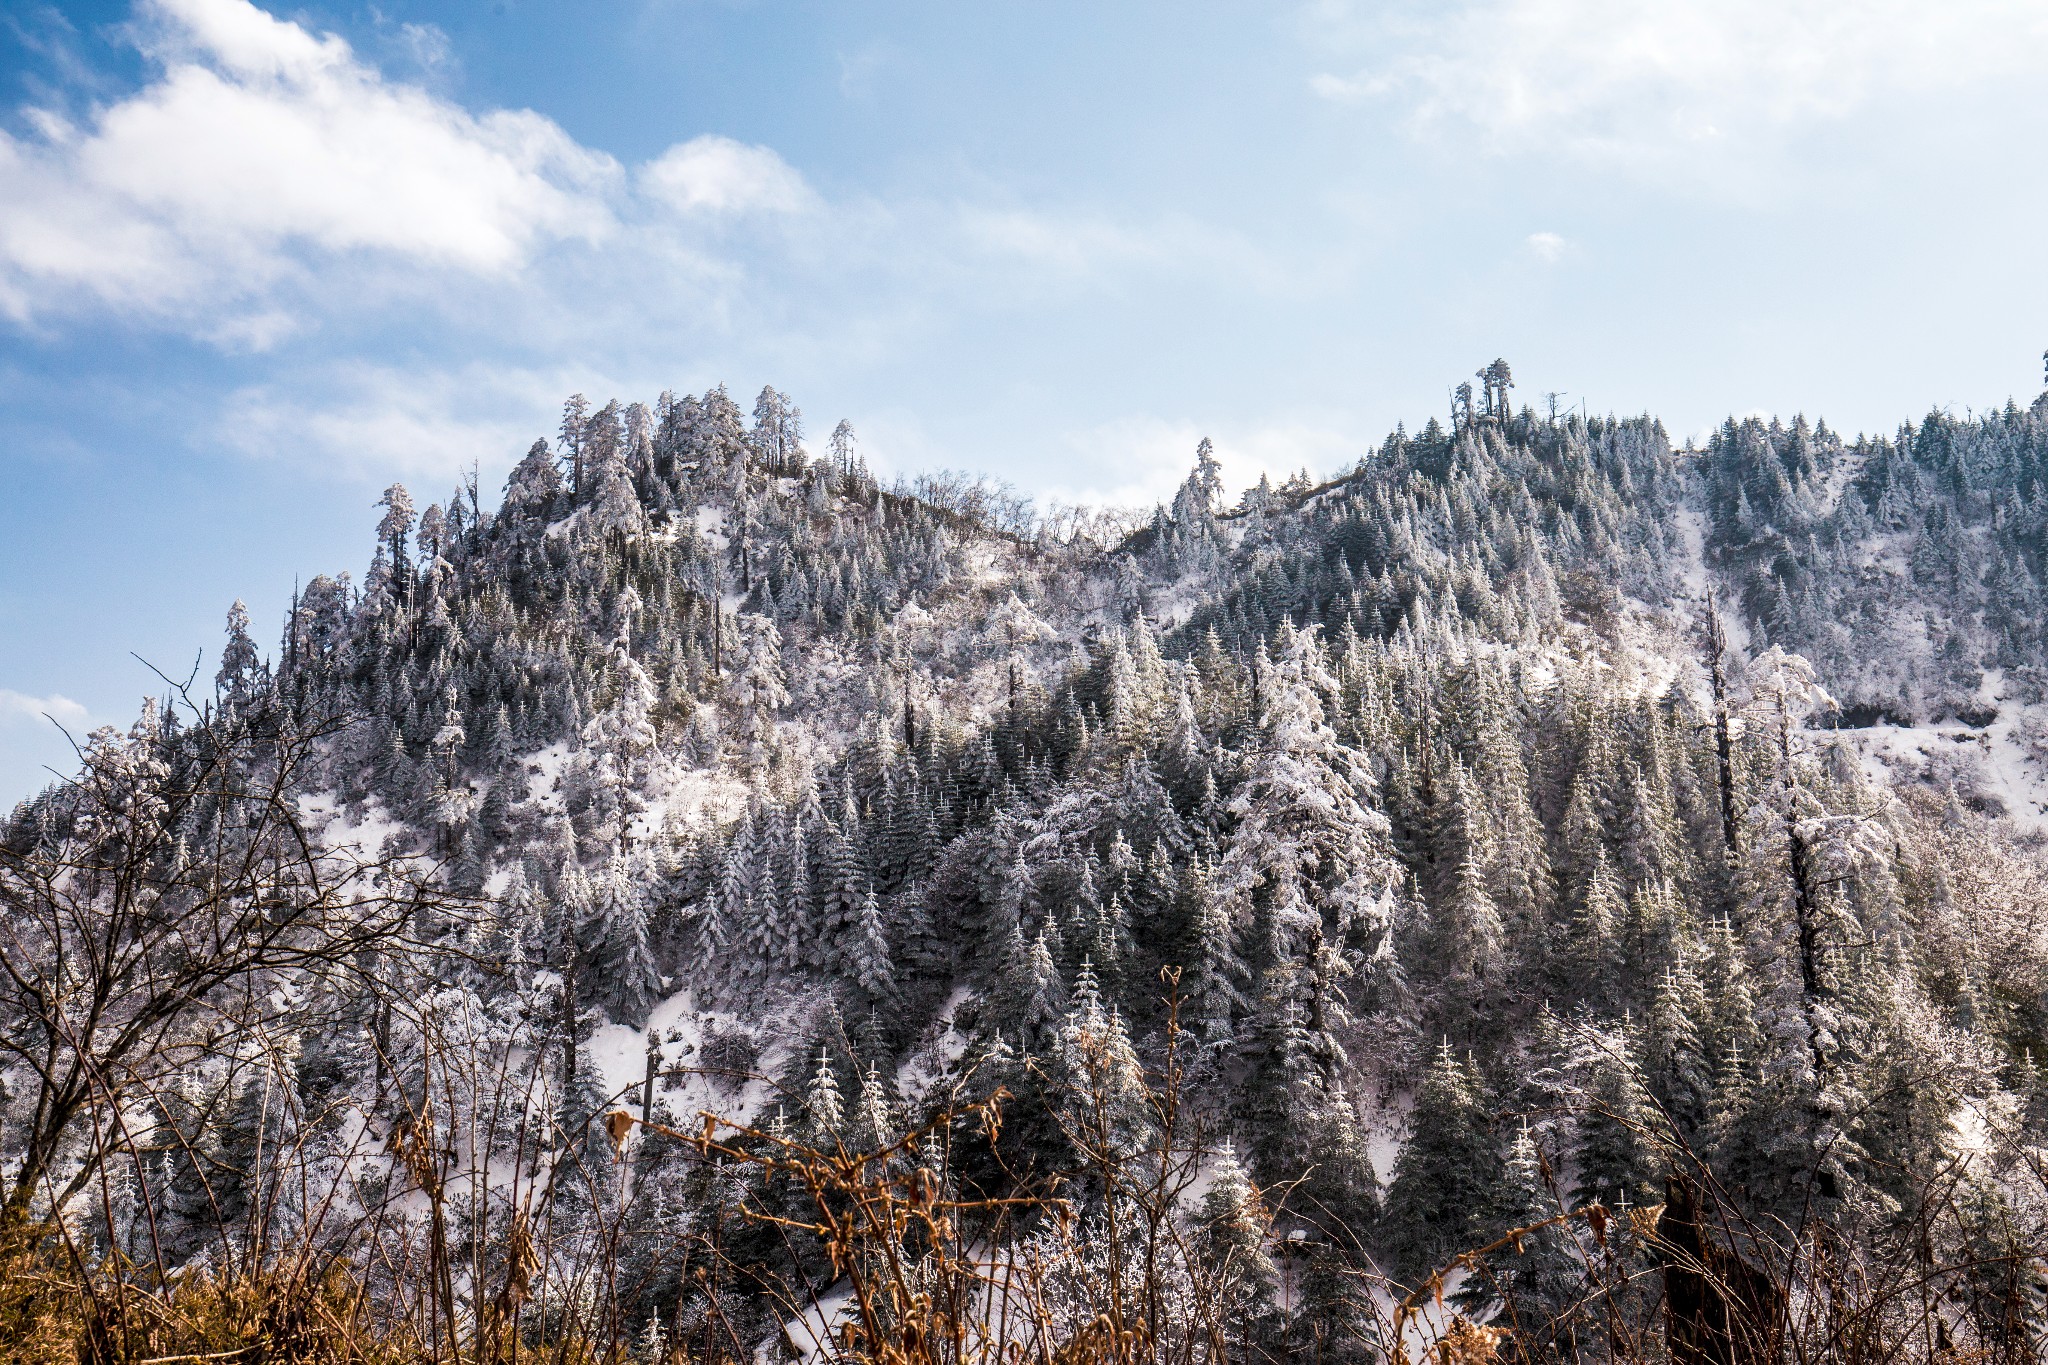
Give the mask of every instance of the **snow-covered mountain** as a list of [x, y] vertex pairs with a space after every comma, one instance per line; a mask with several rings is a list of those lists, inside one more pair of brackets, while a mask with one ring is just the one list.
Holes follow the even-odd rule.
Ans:
[[[153, 703], [132, 731], [92, 737], [84, 778], [21, 805], [3, 829], [7, 904], [102, 897], [91, 869], [128, 866], [140, 820], [160, 843], [132, 870], [145, 881], [254, 843], [226, 784], [266, 785], [364, 905], [404, 902], [387, 938], [350, 940], [346, 962], [260, 963], [261, 1027], [222, 1003], [247, 980], [213, 981], [204, 1014], [162, 1023], [164, 1050], [82, 1090], [77, 1114], [127, 1113], [131, 1161], [87, 1117], [52, 1130], [51, 1010], [10, 1014], [5, 1134], [24, 1209], [60, 1203], [99, 1240], [173, 1265], [213, 1257], [261, 1210], [311, 1237], [340, 1216], [298, 1187], [266, 1193], [265, 1146], [289, 1145], [361, 1210], [405, 1183], [407, 1134], [440, 1124], [484, 1237], [499, 1212], [547, 1204], [563, 1247], [634, 1228], [611, 1310], [638, 1337], [711, 1332], [820, 1349], [751, 1275], [841, 1271], [758, 1229], [723, 1246], [733, 1277], [705, 1280], [681, 1248], [762, 1190], [651, 1130], [572, 1198], [561, 1154], [603, 1151], [612, 1111], [694, 1131], [708, 1110], [771, 1134], [873, 1151], [937, 1115], [1006, 1091], [1004, 1123], [950, 1148], [942, 1179], [984, 1198], [1063, 1170], [1083, 1211], [1111, 1206], [1072, 1116], [1082, 1037], [1128, 1063], [1107, 1085], [1119, 1144], [1152, 1151], [1165, 1121], [1145, 1096], [1170, 1072], [1203, 1133], [1177, 1215], [1212, 1230], [1264, 1209], [1278, 1252], [1252, 1235], [1232, 1339], [1267, 1352], [1340, 1337], [1381, 1308], [1346, 1272], [1407, 1284], [1461, 1252], [1568, 1210], [1716, 1200], [1738, 1255], [1768, 1263], [1759, 1227], [1873, 1266], [1903, 1247], [1950, 1272], [1930, 1323], [1995, 1352], [2039, 1342], [2048, 1092], [2033, 1060], [2048, 1039], [2048, 615], [2048, 402], [1846, 442], [1823, 425], [1731, 420], [1702, 448], [1674, 449], [1658, 421], [1514, 413], [1502, 364], [1451, 421], [1395, 433], [1347, 472], [1226, 495], [1205, 442], [1174, 502], [1146, 518], [1040, 521], [1004, 491], [951, 477], [880, 487], [843, 423], [814, 459], [788, 397], [765, 390], [749, 423], [723, 390], [647, 406], [569, 402], [558, 441], [535, 443], [492, 508], [474, 485], [423, 511], [391, 488], [367, 577], [313, 577], [266, 662], [238, 605], [213, 695]], [[1566, 1220], [1459, 1302], [1519, 1320], [1530, 1352], [1569, 1355], [1615, 1325], [1571, 1326], [1594, 1275]], [[30, 960], [92, 932], [16, 915]], [[1607, 1308], [1650, 1325], [1665, 1291], [1646, 1273]], [[1658, 1265], [1652, 1219], [1627, 1255]]]

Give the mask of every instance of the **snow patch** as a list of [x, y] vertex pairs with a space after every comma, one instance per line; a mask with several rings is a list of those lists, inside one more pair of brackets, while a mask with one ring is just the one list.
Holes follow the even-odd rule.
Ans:
[[853, 1317], [855, 1306], [852, 1286], [843, 1286], [817, 1296], [812, 1304], [783, 1325], [783, 1335], [790, 1348], [804, 1365], [821, 1358], [835, 1358], [838, 1352], [834, 1334]]
[[1674, 517], [1679, 530], [1684, 559], [1679, 574], [1686, 598], [1694, 602], [1704, 603], [1709, 591], [1709, 577], [1705, 559], [1704, 521], [1698, 509], [1687, 503], [1679, 505]]
[[622, 1024], [606, 1023], [595, 1030], [582, 1052], [597, 1072], [609, 1104], [626, 1104], [637, 1111], [637, 1094], [643, 1082], [646, 1062], [646, 1040], [643, 1032]]
[[525, 801], [539, 808], [558, 812], [563, 809], [561, 780], [570, 756], [566, 742], [558, 741], [525, 757], [522, 762], [527, 774]]
[[730, 546], [730, 539], [726, 531], [726, 513], [724, 508], [711, 505], [700, 505], [695, 512], [695, 524], [699, 535], [715, 552], [724, 553]]
[[661, 823], [654, 818], [659, 811], [678, 824], [723, 823], [735, 818], [748, 802], [750, 789], [739, 776], [713, 768], [672, 768], [656, 792], [650, 792], [649, 808], [639, 819], [650, 832]]
[[1954, 784], [1959, 797], [1994, 800], [2017, 828], [2033, 834], [2048, 834], [2048, 757], [2029, 738], [2048, 731], [2048, 708], [2022, 704], [2011, 696], [2002, 670], [1987, 670], [1973, 700], [1997, 718], [1979, 728], [1952, 720], [1908, 726], [1885, 723], [1859, 729], [1834, 731], [1833, 739], [1852, 748], [1868, 777], [1884, 788], [1900, 782], [1931, 782], [1944, 787]]
[[299, 803], [302, 816], [326, 850], [349, 853], [365, 859], [376, 859], [410, 835], [410, 828], [387, 810], [379, 797], [372, 795], [353, 808], [343, 807], [332, 793], [301, 796]]

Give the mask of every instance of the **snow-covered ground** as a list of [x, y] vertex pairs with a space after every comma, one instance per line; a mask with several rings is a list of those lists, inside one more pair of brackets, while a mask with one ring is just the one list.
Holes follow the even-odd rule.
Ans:
[[525, 800], [539, 808], [558, 812], [562, 809], [561, 780], [569, 755], [566, 743], [558, 741], [527, 756], [523, 761], [528, 777]]
[[393, 842], [409, 836], [409, 827], [389, 813], [379, 798], [372, 796], [355, 808], [343, 807], [332, 791], [301, 796], [299, 802], [301, 816], [327, 849], [369, 859], [380, 857]]
[[729, 538], [726, 533], [726, 513], [723, 507], [704, 503], [696, 509], [695, 522], [699, 536], [705, 540], [712, 549], [723, 554], [729, 547]]
[[735, 1078], [701, 1072], [704, 1039], [714, 1032], [746, 1028], [735, 1014], [701, 1006], [691, 989], [676, 991], [654, 1005], [644, 1028], [609, 1022], [598, 1026], [584, 1046], [583, 1056], [594, 1069], [610, 1104], [642, 1118], [640, 1099], [645, 1080], [650, 1038], [654, 1041], [657, 1055], [656, 1106], [672, 1118], [693, 1124], [699, 1114], [710, 1113], [729, 1123], [746, 1124], [758, 1121], [776, 1099], [776, 1088], [768, 1078], [788, 1064], [787, 1030], [779, 1027], [772, 1011], [751, 1030], [764, 1042], [750, 1078], [736, 1084]]
[[2023, 705], [2011, 696], [2002, 670], [1989, 670], [1974, 700], [1979, 706], [1998, 714], [1987, 726], [1973, 727], [1951, 719], [1906, 727], [1888, 723], [1836, 732], [1834, 737], [1855, 750], [1866, 772], [1879, 783], [1928, 782], [1943, 788], [1953, 785], [1959, 797], [1987, 798], [1998, 803], [2015, 826], [2034, 835], [2048, 833], [2048, 765], [2024, 738], [2030, 729], [2048, 723], [2039, 707]]
[[[1898, 783], [1927, 783], [2002, 809], [2016, 827], [2031, 834], [2048, 834], [2048, 745], [2038, 750], [2029, 735], [2048, 736], [2048, 707], [2022, 705], [2000, 669], [1987, 670], [1973, 700], [1979, 709], [1997, 714], [1987, 725], [1971, 726], [1952, 718], [1913, 725], [1882, 724], [1833, 732], [1830, 738], [1850, 746], [1870, 779], [1884, 790]], [[1675, 512], [1685, 562], [1678, 567], [1682, 602], [1676, 610], [1660, 610], [1631, 600], [1621, 632], [1622, 654], [1612, 665], [1596, 657], [1594, 667], [1640, 667], [1644, 687], [1658, 692], [1675, 680], [1692, 689], [1704, 705], [1705, 671], [1693, 665], [1686, 635], [1698, 626], [1686, 616], [1702, 608], [1714, 577], [1704, 558], [1704, 522], [1698, 509], [1688, 503]], [[1740, 611], [1727, 609], [1732, 596], [1725, 585], [1718, 585], [1723, 604], [1720, 616], [1731, 649], [1739, 656], [1750, 648], [1750, 634]], [[1893, 554], [1887, 538], [1879, 538], [1885, 554]], [[1901, 557], [1896, 572], [1905, 573]]]

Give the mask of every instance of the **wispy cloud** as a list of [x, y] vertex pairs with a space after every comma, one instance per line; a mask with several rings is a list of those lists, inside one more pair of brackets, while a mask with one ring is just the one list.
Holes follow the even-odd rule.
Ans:
[[956, 224], [957, 247], [971, 267], [992, 263], [1026, 289], [1052, 282], [1100, 284], [1130, 277], [1133, 272], [1167, 276], [1222, 277], [1257, 290], [1275, 292], [1298, 287], [1313, 270], [1313, 263], [1288, 266], [1247, 236], [1183, 215], [1114, 215], [1086, 209], [966, 203], [959, 207]]
[[1311, 75], [1310, 89], [1335, 103], [1396, 100], [1418, 130], [1434, 135], [1469, 136], [1491, 151], [1561, 150], [1596, 159], [1647, 166], [1725, 148], [1749, 152], [1792, 129], [1846, 117], [1887, 96], [1961, 90], [1985, 81], [2036, 79], [2048, 54], [2048, 8], [2028, 0], [1703, 0], [1470, 0], [1430, 10], [1323, 2], [1310, 11], [1310, 27], [1326, 53], [1373, 53], [1363, 66]]
[[472, 465], [495, 471], [512, 463], [534, 437], [550, 431], [562, 397], [576, 387], [607, 391], [590, 374], [560, 370], [540, 371], [476, 363], [446, 368], [403, 369], [355, 362], [320, 377], [290, 376], [275, 384], [245, 387], [230, 396], [220, 426], [233, 446], [252, 458], [299, 461], [345, 477], [452, 481]]
[[817, 197], [799, 174], [771, 149], [715, 135], [703, 135], [675, 146], [641, 168], [637, 176], [643, 192], [664, 205], [685, 213], [737, 214], [806, 212], [819, 206]]
[[1305, 468], [1325, 476], [1363, 452], [1358, 438], [1328, 427], [1292, 422], [1210, 428], [1193, 421], [1146, 415], [1121, 418], [1064, 434], [1060, 441], [1070, 466], [1080, 474], [1047, 494], [1053, 500], [1079, 504], [1142, 508], [1169, 501], [1193, 468], [1197, 445], [1206, 436], [1211, 440], [1231, 496], [1267, 477], [1278, 482]]
[[877, 85], [877, 79], [898, 55], [894, 46], [886, 42], [870, 41], [851, 50], [838, 53], [839, 78], [838, 85], [843, 98], [854, 101], [865, 101], [873, 98]]
[[90, 717], [86, 706], [60, 694], [39, 697], [0, 687], [0, 721], [9, 723], [30, 722], [46, 724], [52, 720], [74, 730]]

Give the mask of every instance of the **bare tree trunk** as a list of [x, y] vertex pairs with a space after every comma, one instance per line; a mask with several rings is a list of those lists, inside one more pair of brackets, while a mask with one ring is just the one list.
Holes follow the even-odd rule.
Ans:
[[1673, 1365], [1768, 1365], [1773, 1361], [1784, 1297], [1770, 1277], [1709, 1235], [1705, 1226], [1706, 1201], [1695, 1183], [1676, 1172], [1666, 1178], [1666, 1204], [1656, 1226], [1655, 1245], [1663, 1262], [1667, 1345]]
[[1726, 646], [1714, 598], [1710, 589], [1707, 605], [1705, 641], [1714, 715], [1721, 819], [1726, 850], [1731, 860], [1739, 854], [1739, 826], [1737, 818], [1732, 742], [1724, 665]]

